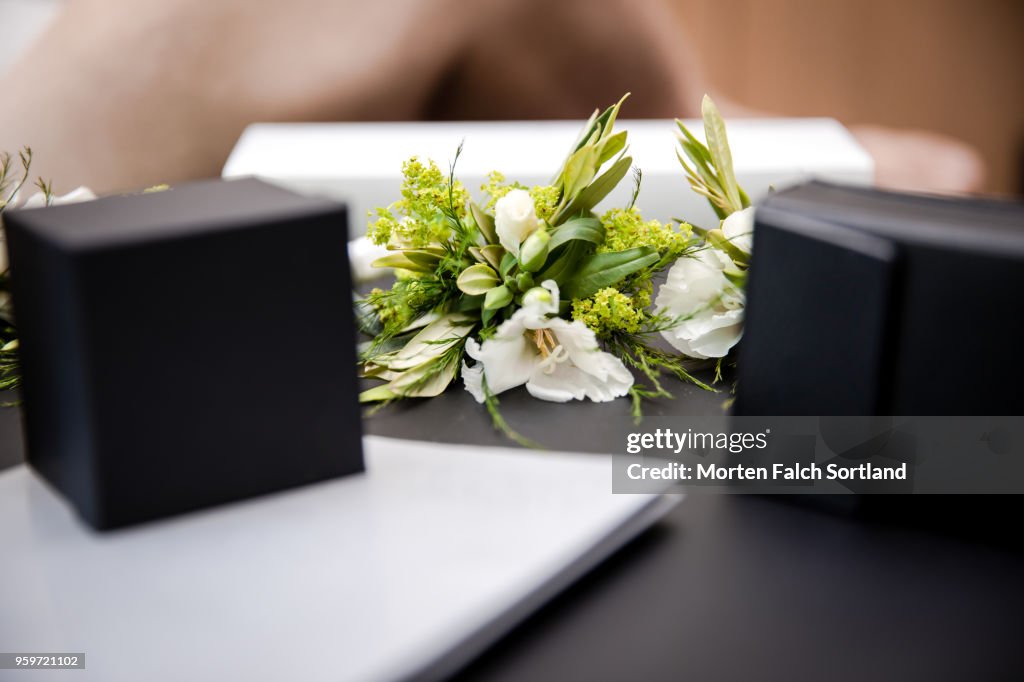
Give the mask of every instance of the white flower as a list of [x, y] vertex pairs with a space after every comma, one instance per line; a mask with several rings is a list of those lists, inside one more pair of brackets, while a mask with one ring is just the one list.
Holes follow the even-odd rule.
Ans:
[[[70, 204], [93, 200], [97, 197], [92, 191], [85, 187], [79, 187], [63, 195], [53, 195], [52, 200], [50, 205], [57, 205]], [[20, 207], [25, 209], [32, 208], [40, 208], [46, 206], [46, 195], [42, 192], [38, 192], [24, 202]]]
[[520, 246], [541, 224], [536, 214], [534, 202], [526, 190], [518, 189], [513, 189], [495, 203], [495, 228], [501, 245], [509, 252], [518, 257]]
[[721, 224], [721, 229], [726, 239], [734, 246], [747, 254], [752, 253], [752, 244], [754, 225], [754, 207], [750, 207], [734, 212], [724, 219]]
[[733, 266], [731, 259], [722, 250], [707, 248], [681, 258], [669, 270], [666, 282], [661, 287], [655, 303], [657, 310], [675, 317], [686, 317], [677, 325], [661, 333], [672, 346], [688, 356], [699, 359], [724, 357], [741, 337], [745, 298], [743, 291], [727, 278], [723, 271]]
[[594, 333], [580, 321], [568, 321], [557, 317], [559, 294], [557, 283], [548, 279], [541, 286], [530, 290], [524, 297], [523, 306], [498, 328], [494, 336], [481, 345], [471, 338], [466, 341], [466, 352], [478, 362], [472, 368], [463, 364], [462, 372], [466, 389], [481, 403], [485, 398], [482, 385], [484, 377], [491, 396], [524, 384], [529, 393], [537, 398], [554, 402], [564, 402], [588, 398], [595, 402], [606, 402], [625, 395], [633, 383], [633, 377], [618, 358], [600, 350]]
[[368, 282], [382, 277], [385, 273], [382, 269], [373, 267], [372, 263], [376, 260], [391, 254], [387, 247], [377, 245], [364, 235], [348, 242], [348, 254], [352, 277], [355, 282]]
[[[53, 196], [51, 205], [68, 204], [92, 200], [97, 196], [85, 187], [79, 187], [64, 195]], [[25, 209], [46, 207], [46, 195], [42, 192], [38, 192], [20, 204], [19, 197], [15, 196], [8, 207]], [[5, 233], [0, 229], [0, 273], [6, 272], [9, 265], [6, 244]]]

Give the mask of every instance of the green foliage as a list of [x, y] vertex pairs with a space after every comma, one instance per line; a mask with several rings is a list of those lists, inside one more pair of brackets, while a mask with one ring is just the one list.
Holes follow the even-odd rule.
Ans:
[[606, 231], [602, 221], [592, 217], [580, 217], [568, 221], [558, 226], [554, 231], [548, 247], [550, 252], [564, 244], [574, 240], [581, 240], [599, 246], [605, 243], [606, 237]]
[[596, 333], [599, 339], [606, 339], [619, 332], [636, 333], [640, 331], [646, 318], [645, 308], [650, 302], [649, 296], [640, 299], [611, 287], [601, 289], [589, 298], [572, 300], [572, 318], [582, 322]]
[[[6, 267], [0, 274], [0, 390], [12, 390], [20, 387], [20, 364], [18, 352], [18, 337], [10, 305], [10, 283]], [[18, 155], [16, 171], [14, 158], [8, 153], [0, 154], [0, 227], [2, 227], [2, 214], [15, 200], [31, 175], [32, 153], [30, 147], [24, 147]], [[53, 201], [52, 185], [39, 177], [34, 186], [43, 194], [45, 204], [49, 205]], [[7, 249], [4, 240], [0, 237], [0, 248]]]
[[732, 154], [728, 142], [724, 120], [711, 98], [705, 94], [702, 104], [702, 115], [707, 145], [700, 143], [680, 120], [676, 121], [679, 131], [677, 138], [682, 154], [677, 149], [677, 156], [686, 173], [691, 189], [707, 199], [719, 218], [723, 218], [750, 205], [750, 200], [739, 186], [733, 168]]
[[694, 242], [692, 230], [688, 224], [683, 224], [678, 231], [671, 226], [656, 220], [645, 221], [637, 208], [631, 207], [624, 209], [612, 209], [602, 215], [600, 221], [604, 228], [606, 236], [603, 244], [598, 248], [598, 252], [620, 251], [643, 246], [648, 246], [673, 259], [683, 254]]
[[[560, 199], [551, 224], [559, 224], [568, 218], [587, 213], [618, 184], [628, 171], [633, 159], [626, 156], [626, 132], [613, 133], [614, 124], [621, 106], [629, 94], [627, 93], [619, 102], [600, 113], [595, 110], [552, 184], [560, 190]], [[613, 158], [616, 154], [620, 155], [605, 175], [598, 177], [602, 166]]]
[[423, 164], [415, 156], [403, 163], [402, 174], [401, 199], [390, 206], [376, 209], [376, 220], [371, 223], [368, 230], [368, 237], [377, 245], [392, 245], [415, 249], [443, 243], [453, 237], [453, 228], [447, 210], [453, 206], [455, 217], [462, 221], [467, 215], [468, 193], [461, 182], [451, 182], [450, 176], [446, 177], [434, 161]]
[[628, 276], [658, 262], [659, 256], [656, 250], [648, 246], [643, 246], [620, 251], [595, 254], [582, 260], [573, 275], [563, 284], [562, 297], [566, 299], [583, 299], [592, 296], [599, 290], [616, 284]]

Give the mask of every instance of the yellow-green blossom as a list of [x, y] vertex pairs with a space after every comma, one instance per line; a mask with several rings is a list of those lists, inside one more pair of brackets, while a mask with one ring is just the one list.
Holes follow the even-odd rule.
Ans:
[[651, 246], [663, 255], [675, 256], [681, 254], [692, 240], [692, 227], [684, 223], [679, 230], [674, 229], [671, 224], [664, 224], [657, 220], [645, 221], [638, 209], [633, 207], [626, 209], [611, 209], [600, 218], [606, 232], [605, 243], [598, 248], [598, 252], [614, 252], [642, 246]]
[[645, 308], [650, 302], [650, 290], [643, 286], [633, 297], [610, 286], [602, 289], [587, 299], [575, 299], [572, 303], [572, 319], [581, 321], [600, 338], [606, 338], [617, 332], [635, 333], [640, 331], [645, 318]]
[[[402, 171], [403, 179], [401, 190], [402, 198], [387, 208], [377, 208], [375, 220], [371, 219], [368, 229], [368, 237], [378, 245], [393, 243], [408, 248], [418, 248], [434, 243], [447, 241], [452, 235], [451, 229], [445, 218], [444, 211], [449, 206], [449, 191], [448, 178], [432, 160], [425, 164], [413, 157], [403, 163]], [[451, 199], [458, 218], [464, 218], [469, 197], [463, 185], [457, 180], [451, 189]]]
[[377, 313], [382, 324], [387, 329], [402, 329], [424, 312], [432, 307], [435, 301], [434, 291], [430, 282], [421, 278], [417, 275], [406, 271], [396, 270], [399, 277], [390, 290], [372, 289], [366, 299]]

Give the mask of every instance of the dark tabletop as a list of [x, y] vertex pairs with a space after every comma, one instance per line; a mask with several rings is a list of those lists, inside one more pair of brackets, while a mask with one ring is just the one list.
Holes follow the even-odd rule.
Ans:
[[[970, 496], [872, 497], [879, 504], [853, 506], [851, 497], [781, 498], [691, 494], [664, 520], [517, 629], [459, 675], [459, 680], [979, 680], [1024, 679], [1024, 588], [1024, 554], [1019, 549], [1016, 499], [991, 500]], [[501, 411], [512, 427], [554, 449], [611, 450], [618, 445], [606, 441], [628, 413], [628, 402], [554, 404], [537, 402], [520, 389], [501, 396]], [[510, 445], [492, 429], [485, 411], [459, 386], [438, 398], [389, 406], [364, 421], [368, 433], [442, 441]], [[648, 415], [721, 415], [728, 393], [709, 393], [691, 386], [673, 385], [677, 399], [648, 405]]]
[[[457, 677], [461, 680], [972, 680], [1024, 679], [1024, 649], [1019, 645], [1024, 628], [1024, 554], [1004, 540], [1020, 532], [1005, 510], [983, 511], [983, 500], [971, 496], [931, 498], [922, 518], [942, 509], [943, 522], [927, 524], [896, 523], [904, 517], [880, 515], [887, 523], [867, 522], [847, 514], [829, 513], [781, 498], [692, 494], [667, 517], [499, 642]], [[487, 413], [459, 386], [438, 398], [389, 406], [364, 420], [367, 433], [509, 446], [507, 439], [492, 430]], [[554, 404], [537, 402], [520, 389], [501, 396], [502, 412], [513, 427], [553, 448], [600, 450], [610, 423], [627, 415], [629, 402]], [[651, 415], [719, 414], [727, 394], [711, 394], [692, 387], [676, 386], [677, 398], [650, 406]], [[19, 462], [17, 410], [0, 411], [0, 467]]]

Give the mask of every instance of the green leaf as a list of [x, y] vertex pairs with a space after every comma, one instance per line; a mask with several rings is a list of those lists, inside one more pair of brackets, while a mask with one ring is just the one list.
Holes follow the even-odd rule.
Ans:
[[359, 403], [365, 403], [392, 400], [402, 397], [390, 390], [388, 383], [364, 391], [359, 394]]
[[575, 197], [570, 204], [557, 213], [554, 220], [556, 223], [567, 216], [577, 215], [590, 211], [601, 201], [620, 183], [627, 173], [632, 163], [632, 157], [624, 156], [618, 160], [604, 173], [595, 180]]
[[596, 119], [595, 126], [600, 132], [599, 140], [606, 138], [613, 128], [617, 118], [617, 115], [623, 103], [631, 95], [627, 92], [616, 104], [609, 107]]
[[601, 113], [599, 109], [595, 109], [583, 127], [580, 134], [574, 143], [568, 156], [570, 156], [584, 146], [597, 128], [597, 124], [598, 118]]
[[560, 225], [553, 230], [551, 240], [549, 244], [549, 252], [566, 243], [573, 240], [582, 240], [597, 245], [603, 244], [605, 237], [605, 229], [598, 218], [590, 217], [581, 217], [572, 219]]
[[517, 263], [516, 257], [512, 254], [506, 252], [502, 258], [500, 263], [499, 272], [502, 279], [506, 278], [509, 274], [511, 270]]
[[488, 214], [474, 202], [470, 202], [470, 211], [483, 237], [488, 244], [497, 244], [498, 240], [493, 217]]
[[[742, 206], [744, 208], [751, 207], [752, 203], [749, 197], [742, 187], [738, 187]], [[773, 190], [770, 186], [769, 191]]]
[[461, 297], [455, 304], [453, 309], [457, 312], [466, 312], [477, 311], [482, 307], [484, 300], [484, 295], [476, 295], [472, 296], [468, 295]]
[[403, 398], [414, 397], [435, 397], [444, 391], [454, 378], [459, 363], [442, 363], [436, 362], [429, 362], [404, 372], [387, 386]]
[[412, 260], [403, 252], [397, 252], [377, 259], [370, 264], [375, 268], [384, 268], [386, 267], [397, 268], [424, 273], [429, 273], [433, 272], [434, 268], [423, 265]]
[[496, 309], [482, 309], [481, 316], [481, 320], [482, 324], [486, 327], [497, 313], [499, 311]]
[[693, 154], [688, 153], [695, 162], [699, 160], [709, 166], [713, 164], [710, 154], [705, 145], [701, 142], [691, 133], [682, 120], [676, 119], [676, 123], [680, 131], [685, 139], [680, 139], [681, 144], [689, 150], [692, 150]]
[[486, 310], [496, 310], [504, 307], [513, 301], [513, 294], [511, 290], [508, 286], [503, 285], [491, 289], [486, 293], [483, 307]]
[[502, 258], [505, 253], [504, 248], [499, 245], [492, 244], [481, 248], [479, 250], [483, 259], [495, 269], [500, 271]]
[[573, 277], [562, 288], [561, 297], [567, 299], [578, 299], [587, 298], [603, 288], [612, 286], [627, 276], [656, 263], [659, 259], [659, 254], [653, 247], [643, 246], [616, 252], [596, 254], [582, 261]]
[[736, 269], [728, 268], [723, 271], [723, 275], [734, 285], [741, 290], [745, 288], [747, 280], [747, 271]]
[[725, 252], [737, 265], [746, 266], [749, 260], [749, 255], [731, 243], [720, 229], [715, 229], [707, 232], [706, 237], [709, 244]]
[[573, 275], [580, 260], [593, 250], [593, 245], [582, 240], [573, 240], [562, 246], [559, 253], [553, 254], [549, 259], [549, 263], [545, 269], [534, 277], [536, 281], [543, 282], [549, 279], [555, 280], [559, 285]]
[[702, 113], [708, 146], [719, 179], [725, 192], [726, 197], [731, 205], [727, 212], [732, 212], [743, 207], [734, 173], [732, 157], [728, 142], [725, 123], [719, 111], [709, 96], [705, 95], [702, 104]]
[[404, 250], [403, 252], [406, 257], [413, 262], [419, 265], [432, 269], [435, 269], [440, 260], [440, 256], [431, 251], [418, 249], [416, 250]]
[[586, 146], [574, 153], [566, 163], [562, 178], [563, 201], [569, 201], [592, 181], [597, 171], [598, 151], [592, 146]]
[[481, 295], [498, 285], [501, 281], [497, 274], [490, 266], [481, 263], [469, 267], [462, 271], [458, 277], [456, 283], [458, 288], [463, 292], [471, 296]]
[[626, 147], [627, 131], [621, 131], [602, 141], [598, 146], [598, 165], [603, 164], [612, 158]]

